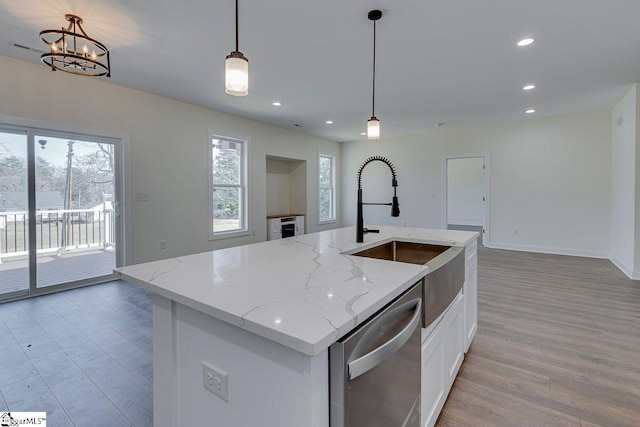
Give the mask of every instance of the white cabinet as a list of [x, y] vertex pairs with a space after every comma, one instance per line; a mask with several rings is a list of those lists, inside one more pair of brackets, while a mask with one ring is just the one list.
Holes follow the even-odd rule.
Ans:
[[296, 234], [296, 235], [300, 235], [305, 234], [305, 225], [304, 221], [305, 217], [303, 216], [296, 216], [295, 220]]
[[453, 302], [449, 312], [443, 321], [445, 322], [443, 330], [446, 331], [443, 338], [444, 344], [444, 355], [446, 364], [445, 379], [447, 387], [447, 392], [451, 387], [455, 379], [464, 358], [465, 341], [464, 314], [464, 299], [461, 293], [457, 299]]
[[445, 362], [445, 351], [443, 337], [443, 328], [438, 327], [431, 333], [429, 337], [422, 345], [421, 402], [422, 426], [426, 427], [430, 427], [434, 425], [443, 406], [446, 399]]
[[267, 240], [273, 240], [305, 234], [305, 219], [304, 215], [279, 215], [272, 217], [268, 217], [267, 222]]
[[464, 358], [464, 295], [460, 293], [445, 312], [442, 317], [436, 320], [437, 324], [434, 329], [423, 330], [423, 338], [421, 362], [422, 362], [421, 397], [422, 427], [433, 427], [436, 422]]
[[281, 229], [281, 222], [279, 218], [268, 219], [268, 240], [274, 240], [282, 238]]
[[465, 281], [463, 289], [464, 297], [464, 327], [465, 331], [464, 346], [464, 351], [467, 352], [477, 330], [477, 244], [475, 240], [466, 246], [465, 251]]

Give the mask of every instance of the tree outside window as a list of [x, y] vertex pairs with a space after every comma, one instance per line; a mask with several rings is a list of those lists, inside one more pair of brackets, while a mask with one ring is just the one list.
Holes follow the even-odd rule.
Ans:
[[318, 158], [318, 196], [319, 222], [327, 222], [336, 220], [335, 193], [335, 158], [331, 156], [319, 155]]
[[229, 236], [247, 230], [246, 217], [246, 180], [245, 173], [246, 151], [246, 141], [218, 137], [214, 135], [210, 138], [211, 150], [211, 163], [212, 183], [211, 187], [212, 197], [211, 215], [212, 227], [212, 237]]

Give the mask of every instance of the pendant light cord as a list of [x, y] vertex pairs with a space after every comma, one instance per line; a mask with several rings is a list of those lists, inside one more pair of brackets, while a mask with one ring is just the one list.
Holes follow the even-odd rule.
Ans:
[[235, 17], [236, 23], [235, 21], [236, 27], [236, 52], [240, 51], [239, 50], [239, 41], [238, 18], [238, 14], [239, 16], [238, 9], [238, 0], [236, 0], [236, 10]]
[[376, 70], [376, 22], [374, 19], [373, 24], [374, 28], [373, 45], [373, 64], [372, 95], [372, 117], [375, 117], [375, 92]]

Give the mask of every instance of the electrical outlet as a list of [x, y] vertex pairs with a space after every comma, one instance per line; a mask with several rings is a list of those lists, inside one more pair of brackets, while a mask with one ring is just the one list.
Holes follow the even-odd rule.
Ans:
[[167, 247], [167, 241], [165, 240], [161, 240], [160, 243], [160, 248], [161, 250], [165, 250]]
[[519, 235], [519, 230], [518, 228], [514, 228], [513, 231], [513, 235]]
[[227, 373], [212, 366], [203, 360], [203, 387], [208, 390], [226, 402], [229, 402], [228, 393], [228, 375]]

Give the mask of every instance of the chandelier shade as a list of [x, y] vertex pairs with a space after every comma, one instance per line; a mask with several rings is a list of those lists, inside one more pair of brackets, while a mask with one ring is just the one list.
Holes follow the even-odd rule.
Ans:
[[49, 47], [49, 52], [41, 55], [41, 61], [54, 71], [58, 70], [77, 75], [99, 77], [103, 76], [111, 77], [109, 52], [105, 45], [97, 40], [89, 37], [82, 27], [83, 19], [75, 15], [68, 14], [64, 17], [69, 23], [68, 27], [57, 30], [44, 30], [40, 32], [40, 38]]

